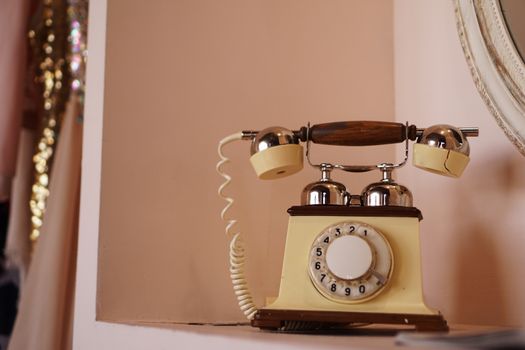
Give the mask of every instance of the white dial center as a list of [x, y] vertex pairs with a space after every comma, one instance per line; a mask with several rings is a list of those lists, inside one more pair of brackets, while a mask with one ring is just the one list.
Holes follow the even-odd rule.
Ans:
[[328, 247], [326, 255], [326, 262], [329, 269], [333, 274], [342, 279], [349, 280], [358, 278], [364, 275], [369, 269], [372, 263], [372, 251], [368, 243], [363, 239], [357, 236], [351, 235], [336, 238]]

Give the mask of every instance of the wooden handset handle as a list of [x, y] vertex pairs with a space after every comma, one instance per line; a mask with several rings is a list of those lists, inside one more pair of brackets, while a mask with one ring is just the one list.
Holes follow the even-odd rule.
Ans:
[[[372, 121], [350, 121], [346, 122], [334, 122], [314, 125], [310, 127], [309, 132], [308, 139], [314, 143], [332, 145], [355, 146], [364, 146], [397, 143], [405, 141], [407, 134], [407, 126], [401, 123]], [[416, 125], [410, 125], [408, 128], [408, 137], [411, 141], [416, 139]], [[307, 137], [307, 128], [303, 127], [299, 133], [301, 141], [306, 141]]]

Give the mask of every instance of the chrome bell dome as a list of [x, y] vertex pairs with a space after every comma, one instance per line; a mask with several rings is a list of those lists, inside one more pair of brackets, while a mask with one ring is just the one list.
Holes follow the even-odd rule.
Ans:
[[379, 170], [382, 171], [382, 180], [366, 186], [361, 195], [364, 206], [400, 206], [409, 207], [413, 206], [413, 198], [410, 190], [406, 187], [395, 182], [392, 178], [393, 165], [388, 163], [379, 165]]
[[303, 189], [301, 197], [301, 205], [347, 205], [351, 195], [346, 191], [346, 187], [342, 184], [331, 180], [330, 174], [333, 169], [332, 164], [324, 163], [320, 165], [322, 176], [319, 181], [309, 184]]

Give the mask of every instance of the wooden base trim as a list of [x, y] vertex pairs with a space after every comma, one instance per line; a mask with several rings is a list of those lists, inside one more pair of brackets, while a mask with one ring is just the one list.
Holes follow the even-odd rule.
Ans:
[[396, 217], [415, 217], [422, 221], [423, 218], [421, 212], [416, 207], [387, 206], [367, 207], [359, 206], [327, 205], [305, 205], [303, 206], [293, 206], [287, 210], [290, 216], [373, 216]]
[[250, 324], [254, 327], [270, 330], [292, 330], [296, 331], [301, 329], [296, 327], [291, 329], [287, 329], [287, 325], [292, 324], [297, 325], [301, 322], [305, 330], [323, 330], [343, 327], [347, 325], [369, 323], [378, 324], [393, 325], [414, 326], [416, 331], [432, 331], [447, 332], [449, 329], [446, 321], [441, 314], [435, 315], [413, 314], [381, 313], [351, 312], [313, 311], [259, 309]]

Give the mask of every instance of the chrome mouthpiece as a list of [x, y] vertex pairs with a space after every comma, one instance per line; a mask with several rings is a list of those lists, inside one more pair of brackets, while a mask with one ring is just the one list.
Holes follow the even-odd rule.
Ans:
[[418, 130], [418, 137], [413, 149], [413, 164], [418, 167], [431, 172], [453, 177], [460, 177], [469, 162], [470, 147], [466, 136], [478, 136], [479, 132], [477, 128], [457, 128], [450, 125], [441, 124], [426, 128], [422, 131]]

